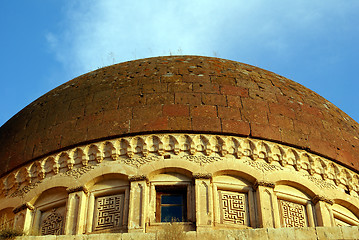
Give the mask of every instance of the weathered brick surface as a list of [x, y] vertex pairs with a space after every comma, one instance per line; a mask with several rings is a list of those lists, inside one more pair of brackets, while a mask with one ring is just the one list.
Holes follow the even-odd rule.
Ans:
[[90, 141], [140, 132], [169, 131], [203, 131], [216, 133], [235, 134], [271, 140], [300, 147], [338, 161], [359, 171], [359, 161], [355, 159], [359, 154], [359, 125], [335, 106], [312, 91], [290, 80], [263, 69], [240, 63], [221, 59], [191, 56], [171, 56], [145, 59], [117, 64], [88, 73], [64, 84], [41, 97], [22, 110], [0, 128], [0, 175], [15, 168], [19, 165], [60, 149]]

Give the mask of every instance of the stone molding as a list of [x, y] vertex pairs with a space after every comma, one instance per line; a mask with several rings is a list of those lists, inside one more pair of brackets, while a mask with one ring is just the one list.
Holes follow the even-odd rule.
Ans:
[[129, 176], [129, 178], [128, 178], [130, 182], [139, 181], [148, 181], [148, 177], [144, 175], [132, 175], [134, 176]]
[[87, 188], [84, 186], [80, 186], [72, 188], [67, 188], [66, 190], [68, 194], [76, 192], [78, 192], [82, 191], [86, 194], [89, 192]]
[[212, 174], [210, 173], [193, 173], [193, 178], [196, 179], [210, 179], [212, 178]]
[[320, 201], [326, 202], [327, 203], [331, 205], [335, 204], [334, 203], [333, 200], [327, 198], [323, 196], [317, 195], [313, 197], [312, 202], [315, 204], [319, 202]]
[[13, 213], [16, 214], [26, 209], [33, 210], [36, 208], [31, 204], [27, 202], [28, 203], [23, 204], [20, 206], [14, 209], [13, 208]]
[[276, 187], [275, 186], [275, 183], [264, 181], [256, 181], [253, 187], [256, 191], [258, 187], [261, 186], [272, 188]]
[[[312, 181], [320, 187], [328, 187], [335, 188], [339, 186], [359, 193], [359, 175], [349, 169], [323, 157], [308, 152], [302, 149], [298, 149], [285, 145], [264, 140], [253, 139], [245, 137], [209, 134], [163, 134], [138, 135], [130, 137], [126, 137], [103, 141], [77, 147], [53, 154], [16, 169], [0, 179], [0, 194], [12, 197], [25, 194], [48, 176], [63, 175], [77, 179], [98, 166], [104, 161], [111, 161], [130, 166], [137, 169], [149, 163], [164, 160], [168, 161], [174, 157], [179, 156], [184, 160], [203, 166], [217, 162], [228, 158], [237, 159], [248, 165], [265, 173], [279, 171], [287, 168], [305, 173], [308, 179]], [[173, 155], [169, 160], [167, 157]]]

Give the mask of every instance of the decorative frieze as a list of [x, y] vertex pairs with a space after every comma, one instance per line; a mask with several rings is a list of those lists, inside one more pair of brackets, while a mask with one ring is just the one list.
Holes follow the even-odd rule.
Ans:
[[213, 157], [203, 156], [199, 156], [189, 155], [191, 156], [186, 156], [186, 160], [197, 163], [200, 165], [203, 165], [218, 161], [223, 160], [219, 157]]
[[273, 165], [271, 165], [267, 163], [263, 162], [259, 162], [251, 160], [245, 160], [244, 163], [248, 164], [250, 166], [259, 170], [264, 173], [266, 172], [270, 172], [283, 170], [283, 168], [279, 166]]
[[23, 196], [31, 190], [37, 187], [41, 182], [40, 179], [39, 181], [33, 182], [28, 185], [25, 186], [13, 192], [9, 197], [13, 198], [16, 197], [21, 197]]
[[335, 189], [337, 189], [337, 186], [322, 179], [317, 178], [313, 176], [309, 175], [305, 174], [307, 175], [303, 175], [306, 177], [311, 181], [317, 186], [320, 188]]
[[0, 179], [0, 192], [10, 197], [23, 196], [47, 177], [59, 174], [79, 179], [85, 174], [104, 163], [110, 161], [128, 165], [135, 168], [139, 168], [150, 163], [163, 160], [169, 161], [176, 157], [199, 165], [204, 166], [228, 159], [235, 159], [247, 165], [264, 173], [269, 173], [286, 170], [306, 172], [305, 176], [319, 187], [333, 189], [339, 187], [353, 191], [359, 194], [359, 175], [352, 171], [334, 162], [303, 150], [268, 141], [247, 138], [206, 134], [151, 134], [131, 137], [119, 138], [77, 147], [51, 155], [35, 161], [12, 172]]

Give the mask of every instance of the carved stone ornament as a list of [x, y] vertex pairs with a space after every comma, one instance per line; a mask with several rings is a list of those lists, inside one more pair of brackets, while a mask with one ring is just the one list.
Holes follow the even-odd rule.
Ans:
[[130, 182], [137, 181], [141, 181], [146, 180], [146, 181], [148, 180], [147, 176], [143, 175], [134, 175], [132, 176], [131, 176], [128, 178]]
[[282, 219], [282, 223], [283, 227], [307, 227], [307, 219], [305, 207], [304, 205], [291, 202], [283, 200], [279, 200], [281, 211]]
[[193, 173], [193, 178], [196, 179], [210, 179], [212, 178], [212, 174], [210, 173]]
[[271, 182], [263, 181], [256, 181], [253, 187], [255, 190], [259, 187], [257, 186], [262, 186], [272, 188], [276, 187], [275, 186], [275, 184]]
[[53, 209], [49, 216], [46, 217], [41, 224], [41, 234], [44, 235], [61, 235], [63, 232], [63, 219], [64, 219], [62, 215], [56, 212], [56, 209]]
[[334, 203], [334, 201], [327, 198], [323, 196], [322, 196], [317, 195], [313, 197], [312, 202], [315, 204], [320, 201], [326, 202], [327, 203], [331, 205], [335, 204]]
[[246, 195], [245, 193], [241, 193], [228, 191], [219, 191], [221, 208], [222, 213], [221, 216], [221, 223], [228, 224], [248, 225], [248, 219], [247, 204]]
[[94, 231], [105, 230], [109, 230], [121, 227], [122, 225], [123, 212], [124, 194], [117, 194], [119, 195], [114, 195], [102, 197], [98, 197], [96, 200], [95, 216], [94, 223]]
[[34, 210], [35, 207], [30, 203], [27, 203], [23, 204], [20, 206], [14, 209], [13, 208], [13, 213], [16, 214], [26, 209], [33, 210]]
[[222, 160], [221, 159], [220, 157], [216, 157], [200, 156], [188, 156], [185, 158], [189, 161], [197, 163], [201, 165], [203, 165], [218, 161]]
[[69, 188], [65, 189], [67, 190], [68, 194], [76, 192], [78, 192], [82, 191], [86, 194], [89, 192], [87, 188], [84, 186], [77, 186], [79, 187]]
[[281, 144], [268, 141], [234, 136], [205, 134], [168, 134], [162, 133], [119, 138], [89, 144], [56, 153], [30, 163], [17, 169], [0, 179], [2, 183], [0, 192], [9, 197], [24, 196], [49, 176], [56, 175], [72, 177], [78, 179], [93, 169], [109, 161], [120, 164], [125, 164], [135, 168], [140, 168], [147, 164], [161, 160], [172, 161], [171, 154], [184, 160], [203, 166], [230, 158], [241, 162], [264, 173], [271, 173], [286, 170], [307, 172], [304, 176], [321, 188], [334, 189], [338, 188], [349, 189], [359, 195], [359, 175], [355, 172], [330, 160], [306, 151]]

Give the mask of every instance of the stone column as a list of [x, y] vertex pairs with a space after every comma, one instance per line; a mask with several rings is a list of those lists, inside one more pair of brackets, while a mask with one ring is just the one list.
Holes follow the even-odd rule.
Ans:
[[212, 174], [196, 173], [193, 176], [195, 180], [195, 204], [196, 212], [196, 227], [197, 231], [206, 230], [213, 226], [213, 197], [211, 183]]
[[[14, 209], [13, 211], [15, 215], [14, 220], [14, 227], [18, 228], [22, 230], [26, 233], [30, 234], [34, 234], [36, 232], [30, 232], [32, 228], [32, 224], [34, 213], [34, 206], [29, 203], [26, 203]], [[36, 231], [38, 231], [37, 228]]]
[[129, 211], [128, 220], [128, 232], [145, 232], [145, 224], [147, 216], [148, 198], [147, 177], [143, 175], [129, 176], [129, 180], [131, 184], [130, 187]]
[[69, 195], [68, 200], [66, 214], [66, 218], [64, 234], [69, 235], [76, 235], [85, 233], [86, 217], [87, 203], [86, 205], [88, 190], [83, 186], [72, 188], [68, 188], [67, 191]]
[[274, 190], [275, 184], [270, 182], [262, 181], [257, 181], [254, 186], [255, 191], [256, 190], [258, 214], [259, 218], [259, 227], [262, 228], [276, 228], [280, 227], [280, 220], [278, 214], [273, 214], [277, 211], [278, 213], [278, 204], [276, 204], [276, 198], [274, 192]]
[[317, 226], [323, 226], [327, 227], [331, 226], [335, 226], [332, 212], [331, 211], [331, 205], [333, 205], [333, 201], [322, 196], [316, 195], [312, 200], [313, 204], [315, 204], [315, 211], [317, 219]]

